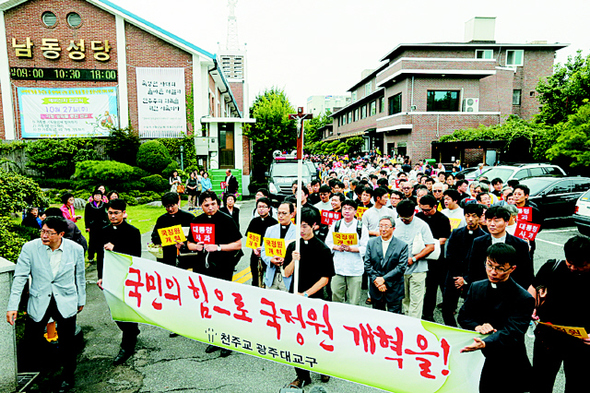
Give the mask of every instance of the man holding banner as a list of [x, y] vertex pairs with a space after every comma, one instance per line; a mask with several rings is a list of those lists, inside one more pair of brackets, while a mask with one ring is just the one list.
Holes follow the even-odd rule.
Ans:
[[[285, 277], [290, 277], [294, 274], [295, 268], [295, 261], [299, 261], [298, 282], [298, 287], [294, 288], [293, 282], [290, 287], [290, 292], [304, 297], [321, 298], [323, 293], [322, 289], [328, 284], [330, 279], [334, 274], [334, 265], [330, 249], [322, 241], [315, 237], [313, 228], [319, 218], [312, 210], [305, 208], [301, 210], [301, 226], [300, 251], [296, 253], [296, 243], [292, 242], [287, 248], [286, 255], [284, 260], [285, 266]], [[310, 371], [295, 367], [297, 377], [290, 385], [290, 387], [300, 388], [311, 383]], [[322, 382], [328, 382], [329, 376], [322, 375]]]
[[[104, 249], [124, 254], [141, 257], [141, 235], [139, 230], [125, 221], [126, 203], [123, 199], [115, 199], [109, 202], [107, 213], [111, 224], [102, 230], [101, 242]], [[116, 321], [117, 325], [122, 332], [121, 348], [114, 360], [114, 364], [118, 365], [123, 363], [134, 354], [138, 335], [140, 331], [137, 323], [133, 322], [128, 322]], [[101, 265], [98, 271], [98, 279], [97, 284], [102, 290], [102, 276], [103, 270]]]
[[[204, 213], [194, 218], [188, 240], [188, 248], [193, 251], [197, 251], [197, 260], [194, 272], [231, 282], [234, 269], [241, 256], [242, 236], [232, 218], [226, 214], [219, 211], [219, 201], [216, 194], [211, 191], [205, 191], [200, 196], [199, 201]], [[206, 350], [208, 354], [221, 348], [209, 344]], [[232, 351], [222, 348], [221, 357], [229, 356]]]
[[252, 286], [261, 286], [262, 282], [262, 278], [265, 271], [260, 265], [260, 260], [263, 238], [265, 233], [268, 228], [278, 223], [277, 220], [270, 216], [271, 202], [267, 197], [261, 197], [256, 202], [256, 208], [258, 215], [251, 220], [246, 233], [247, 238], [246, 247], [251, 248], [252, 252], [250, 260], [250, 264], [252, 276]]
[[335, 274], [332, 279], [331, 283], [332, 295], [332, 301], [355, 305], [359, 305], [361, 294], [362, 278], [364, 271], [364, 264], [363, 259], [369, 238], [368, 229], [364, 226], [360, 220], [355, 219], [357, 208], [356, 202], [349, 200], [345, 200], [341, 205], [342, 219], [335, 222], [331, 225], [330, 230], [326, 239], [326, 244], [333, 252]]

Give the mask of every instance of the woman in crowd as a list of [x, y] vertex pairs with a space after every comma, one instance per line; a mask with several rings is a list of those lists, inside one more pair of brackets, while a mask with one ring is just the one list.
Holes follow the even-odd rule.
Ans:
[[107, 195], [107, 201], [110, 201], [114, 199], [118, 199], [120, 198], [119, 193], [115, 190], [111, 190]]
[[225, 194], [223, 201], [223, 207], [219, 210], [225, 213], [232, 217], [238, 228], [238, 230], [240, 229], [239, 216], [239, 208], [235, 207], [236, 197], [234, 194]]
[[37, 229], [41, 229], [42, 225], [41, 224], [41, 220], [38, 216], [38, 208], [36, 207], [29, 207], [26, 212], [26, 214], [21, 224], [22, 226], [29, 227]]
[[170, 190], [170, 192], [177, 192], [177, 189], [180, 184], [182, 184], [182, 182], [180, 176], [179, 176], [177, 171], [173, 171], [173, 172], [169, 179], [169, 183], [171, 187]]
[[203, 177], [201, 180], [202, 192], [210, 191], [212, 189], [212, 185], [211, 181], [207, 172], [205, 172], [203, 173]]
[[199, 186], [199, 182], [196, 176], [197, 171], [192, 171], [189, 178], [187, 179], [186, 186], [188, 197], [188, 209], [189, 211], [194, 209], [197, 203], [197, 193]]
[[66, 193], [60, 198], [63, 204], [60, 208], [65, 219], [75, 222], [76, 223], [78, 219], [80, 219], [83, 217], [80, 215], [76, 215], [74, 205], [75, 199], [72, 193]]

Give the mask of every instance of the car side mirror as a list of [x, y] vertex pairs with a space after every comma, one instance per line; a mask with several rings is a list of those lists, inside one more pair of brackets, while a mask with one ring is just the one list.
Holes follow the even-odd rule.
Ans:
[[265, 174], [265, 177], [270, 177], [270, 176], [269, 172], [265, 172], [264, 176]]

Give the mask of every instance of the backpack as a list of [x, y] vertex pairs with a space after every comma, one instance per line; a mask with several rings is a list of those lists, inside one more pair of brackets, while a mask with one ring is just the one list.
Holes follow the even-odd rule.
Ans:
[[[362, 222], [361, 220], [357, 220], [357, 227], [358, 241], [360, 245], [360, 241], [362, 234]], [[339, 232], [340, 227], [342, 219], [341, 219], [337, 221], [336, 220], [335, 228], [335, 232]]]

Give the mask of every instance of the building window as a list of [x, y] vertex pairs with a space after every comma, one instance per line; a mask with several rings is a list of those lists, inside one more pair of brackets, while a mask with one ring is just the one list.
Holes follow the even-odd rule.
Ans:
[[352, 115], [353, 115], [352, 111], [348, 113], [348, 123], [352, 123]]
[[506, 53], [506, 65], [509, 66], [522, 66], [523, 64], [524, 52], [523, 50], [507, 50]]
[[51, 27], [55, 26], [57, 22], [57, 18], [55, 14], [53, 12], [47, 11], [42, 14], [42, 20], [46, 27]]
[[383, 98], [379, 98], [378, 103], [378, 109], [379, 113], [381, 113], [383, 112], [385, 108], [384, 107], [384, 100]]
[[372, 82], [369, 82], [365, 84], [365, 97], [369, 95], [372, 91]]
[[365, 105], [364, 104], [361, 108], [361, 119], [365, 119], [367, 116], [367, 106]]
[[372, 116], [376, 114], [376, 106], [377, 102], [376, 101], [372, 101], [374, 102], [371, 102], [370, 107], [370, 116]]
[[448, 112], [454, 112], [459, 111], [459, 91], [433, 91], [429, 90], [427, 93], [427, 111]]
[[483, 50], [476, 50], [475, 55], [476, 53], [476, 59], [493, 59], [493, 50], [491, 49], [487, 49]]
[[70, 27], [74, 28], [78, 28], [82, 23], [82, 20], [79, 14], [72, 12], [67, 15], [67, 21]]
[[521, 90], [519, 89], [515, 89], [514, 91], [513, 89], [512, 104], [515, 105], [521, 105]]
[[400, 113], [402, 109], [402, 95], [403, 94], [399, 93], [397, 95], [390, 97], [388, 101], [389, 107], [388, 115], [392, 115], [398, 113]]
[[346, 125], [346, 115], [343, 115], [342, 118], [342, 125]]
[[356, 102], [357, 98], [357, 92], [356, 90], [352, 92], [351, 93], [351, 98], [352, 102]]
[[355, 122], [359, 120], [359, 109], [357, 109], [359, 108], [355, 109], [354, 114], [354, 120]]

